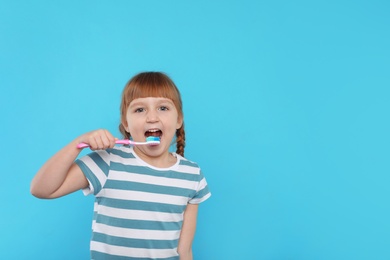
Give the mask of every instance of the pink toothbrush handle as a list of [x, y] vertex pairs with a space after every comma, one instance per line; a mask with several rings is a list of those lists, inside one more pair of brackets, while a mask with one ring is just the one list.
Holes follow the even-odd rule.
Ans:
[[85, 143], [79, 143], [77, 146], [78, 150], [79, 149], [85, 148], [90, 146], [89, 145]]
[[130, 140], [125, 140], [127, 139], [123, 140], [116, 140], [115, 143], [118, 144], [125, 144], [126, 145], [131, 143]]
[[[84, 143], [79, 143], [77, 146], [77, 148], [81, 149], [84, 148], [91, 147], [88, 144]], [[130, 140], [118, 140], [114, 142], [117, 144], [130, 144]]]

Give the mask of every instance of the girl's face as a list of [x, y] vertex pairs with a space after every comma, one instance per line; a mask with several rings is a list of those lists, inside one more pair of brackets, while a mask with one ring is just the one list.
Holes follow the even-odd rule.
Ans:
[[126, 121], [122, 123], [126, 130], [132, 137], [134, 141], [144, 142], [148, 136], [156, 136], [160, 137], [160, 144], [156, 146], [141, 146], [135, 147], [136, 151], [140, 151], [142, 153], [153, 157], [158, 156], [164, 153], [168, 153], [169, 148], [177, 130], [182, 126], [182, 120], [172, 100], [160, 97], [148, 97], [146, 98], [138, 98], [133, 100], [129, 105], [126, 112]]

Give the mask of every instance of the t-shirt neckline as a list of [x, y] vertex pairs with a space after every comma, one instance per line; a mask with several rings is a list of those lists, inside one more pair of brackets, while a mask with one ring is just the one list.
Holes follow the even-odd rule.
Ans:
[[172, 166], [164, 168], [158, 167], [151, 165], [150, 164], [146, 162], [137, 155], [132, 146], [130, 148], [131, 152], [139, 163], [140, 163], [140, 165], [148, 167], [155, 170], [162, 171], [172, 170], [176, 168], [177, 168], [178, 165], [180, 161], [178, 154], [177, 154], [174, 152], [169, 153], [174, 156], [175, 159], [176, 157], [176, 162]]

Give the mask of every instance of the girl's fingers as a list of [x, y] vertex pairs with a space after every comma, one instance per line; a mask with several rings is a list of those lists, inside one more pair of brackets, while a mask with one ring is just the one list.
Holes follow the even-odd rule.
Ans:
[[89, 133], [86, 136], [87, 141], [85, 142], [89, 144], [91, 150], [103, 150], [105, 149], [114, 147], [115, 143], [115, 139], [110, 132], [106, 130], [100, 129], [101, 130], [96, 130]]
[[111, 148], [113, 147], [115, 143], [115, 139], [114, 138], [111, 134], [111, 133], [106, 130], [105, 129], [101, 136], [102, 148], [103, 149]]
[[109, 140], [106, 131], [102, 130], [98, 130], [97, 135], [95, 138], [97, 144], [97, 148], [100, 150], [106, 149], [109, 148]]

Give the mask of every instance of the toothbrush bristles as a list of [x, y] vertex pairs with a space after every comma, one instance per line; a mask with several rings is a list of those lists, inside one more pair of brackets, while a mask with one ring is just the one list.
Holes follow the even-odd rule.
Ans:
[[160, 137], [152, 136], [150, 136], [146, 138], [146, 142], [150, 144], [159, 144], [160, 142]]

